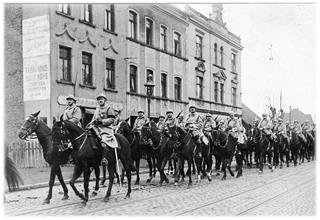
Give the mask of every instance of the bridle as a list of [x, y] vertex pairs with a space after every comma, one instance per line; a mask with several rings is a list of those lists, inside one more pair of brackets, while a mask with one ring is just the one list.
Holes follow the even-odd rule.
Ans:
[[[31, 139], [35, 139], [38, 137], [33, 136], [33, 137], [29, 137], [33, 132], [37, 130], [38, 130], [39, 126], [39, 121], [38, 117], [36, 117], [32, 115], [29, 115], [26, 120], [21, 127], [20, 130], [25, 131], [26, 131], [25, 140], [29, 141], [28, 137]], [[51, 133], [47, 134], [37, 138], [40, 138], [51, 135]], [[26, 126], [28, 122], [29, 124], [30, 122], [31, 126]]]

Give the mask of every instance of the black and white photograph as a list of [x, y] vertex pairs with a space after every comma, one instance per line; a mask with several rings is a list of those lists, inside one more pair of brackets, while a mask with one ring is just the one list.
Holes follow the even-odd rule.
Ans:
[[314, 2], [270, 2], [221, 1], [189, 2], [136, 2], [94, 1], [38, 2], [2, 2], [3, 46], [3, 98], [2, 129], [3, 157], [3, 200], [2, 211], [4, 217], [51, 216], [56, 217], [89, 216], [155, 217], [198, 216], [202, 217], [265, 216], [316, 217], [319, 210], [317, 199], [317, 152], [316, 148], [317, 100], [317, 44], [318, 4]]

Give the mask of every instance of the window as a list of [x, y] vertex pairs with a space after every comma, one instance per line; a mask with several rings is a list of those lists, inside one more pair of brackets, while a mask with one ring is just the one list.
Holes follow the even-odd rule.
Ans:
[[105, 29], [110, 31], [114, 31], [114, 5], [112, 4], [110, 4], [108, 8], [105, 11], [105, 27], [104, 27]]
[[231, 56], [232, 69], [231, 67], [232, 71], [232, 72], [236, 72], [236, 54], [232, 53]]
[[218, 54], [217, 49], [217, 45], [215, 42], [214, 47], [214, 62], [217, 66], [218, 62]]
[[181, 79], [179, 77], [175, 77], [174, 79], [174, 83], [175, 99], [177, 100], [181, 100]]
[[221, 103], [224, 103], [224, 84], [221, 83], [220, 86], [220, 99]]
[[115, 89], [115, 61], [111, 59], [106, 58], [106, 62], [105, 79], [105, 88], [111, 89]]
[[174, 54], [178, 56], [181, 56], [181, 35], [179, 33], [175, 32], [174, 33]]
[[234, 105], [235, 107], [237, 103], [236, 96], [236, 88], [233, 88], [232, 86], [232, 97], [231, 98], [233, 107]]
[[163, 51], [167, 51], [167, 28], [164, 26], [160, 26], [160, 49], [165, 50]]
[[150, 19], [146, 19], [146, 44], [152, 46], [153, 30], [153, 21]]
[[87, 22], [92, 23], [92, 4], [83, 4], [83, 6], [81, 12], [81, 19]]
[[67, 47], [60, 46], [59, 49], [59, 76], [62, 80], [71, 82], [71, 48], [67, 48]]
[[166, 98], [167, 98], [167, 75], [163, 73], [161, 75], [161, 97]]
[[220, 51], [221, 61], [220, 59], [221, 63], [221, 67], [223, 67], [223, 48], [221, 45], [220, 50]]
[[137, 67], [133, 65], [130, 65], [130, 92], [137, 92]]
[[129, 11], [129, 37], [135, 39], [137, 39], [137, 14], [135, 12], [131, 11]]
[[93, 84], [92, 66], [92, 54], [91, 54], [84, 52], [82, 54], [82, 68], [83, 84], [86, 85], [92, 86]]
[[150, 82], [153, 83], [154, 81], [153, 75], [153, 71], [149, 69], [147, 69], [146, 74], [146, 82]]
[[64, 14], [71, 15], [70, 5], [68, 4], [59, 4], [58, 7], [58, 11]]
[[218, 92], [219, 94], [218, 87], [218, 82], [214, 82], [214, 101], [217, 102], [218, 102], [218, 94], [219, 96]]
[[198, 58], [202, 58], [202, 45], [203, 47], [202, 42], [202, 37], [201, 37], [197, 35], [196, 38], [196, 57]]
[[203, 99], [203, 77], [197, 76], [196, 81], [196, 97], [200, 99]]

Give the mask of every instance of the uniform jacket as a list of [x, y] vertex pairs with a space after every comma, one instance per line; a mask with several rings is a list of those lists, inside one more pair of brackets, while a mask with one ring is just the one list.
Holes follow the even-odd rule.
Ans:
[[74, 104], [72, 106], [68, 106], [65, 110], [63, 116], [63, 120], [67, 120], [72, 122], [78, 125], [80, 124], [81, 115], [81, 111], [79, 107]]
[[149, 123], [149, 119], [145, 116], [144, 116], [140, 118], [138, 117], [135, 121], [133, 128], [139, 130], [137, 131], [141, 131], [142, 126], [145, 124]]
[[213, 131], [211, 130], [216, 129], [216, 122], [212, 119], [208, 119], [210, 120], [206, 120], [204, 123], [203, 130], [206, 131]]
[[187, 127], [189, 123], [189, 127], [191, 123], [192, 124], [196, 125], [196, 129], [199, 130], [203, 129], [202, 128], [203, 122], [201, 117], [197, 113], [191, 114], [191, 113], [187, 115], [186, 119], [186, 123]]
[[302, 129], [300, 125], [298, 124], [296, 125], [294, 125], [293, 129], [293, 133], [294, 132], [298, 134], [301, 134], [302, 133]]
[[287, 135], [287, 129], [285, 124], [283, 123], [279, 124], [275, 127], [275, 132], [279, 134], [286, 135]]
[[261, 128], [267, 130], [271, 130], [273, 126], [271, 121], [268, 119], [262, 119], [259, 124], [258, 127], [259, 128]]
[[165, 123], [164, 119], [163, 121], [158, 121], [157, 125], [156, 126], [158, 130], [162, 130], [165, 124]]
[[95, 111], [91, 122], [95, 121], [97, 119], [101, 119], [102, 123], [97, 127], [107, 127], [111, 126], [114, 122], [115, 118], [114, 111], [112, 107], [106, 103], [105, 104], [104, 106], [98, 106]]

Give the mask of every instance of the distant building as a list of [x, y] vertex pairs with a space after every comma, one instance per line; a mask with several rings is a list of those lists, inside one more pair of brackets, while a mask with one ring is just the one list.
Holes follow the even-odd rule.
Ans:
[[292, 124], [295, 121], [293, 120], [298, 120], [300, 124], [306, 121], [307, 120], [311, 123], [316, 123], [313, 120], [312, 116], [310, 114], [306, 114], [302, 112], [302, 111], [297, 108], [293, 109], [292, 108], [291, 115], [291, 121], [290, 118], [290, 112], [286, 113], [284, 113], [284, 122], [289, 122], [290, 120]]
[[[40, 110], [42, 119], [51, 127], [54, 118], [59, 118], [66, 106], [65, 97], [71, 93], [78, 99], [77, 104], [82, 109], [82, 120], [84, 125], [90, 120], [96, 105], [96, 95], [102, 91], [106, 94], [111, 105], [121, 111], [121, 118], [131, 117], [131, 124], [136, 119], [138, 109], [142, 108], [147, 112], [147, 97], [144, 85], [148, 79], [156, 85], [151, 100], [151, 116], [155, 120], [169, 108], [174, 109], [175, 115], [182, 111], [187, 114], [189, 104], [194, 104], [200, 113], [209, 112], [216, 115], [227, 115], [232, 111], [241, 115], [241, 52], [242, 48], [240, 38], [228, 31], [222, 19], [222, 4], [214, 4], [209, 18], [189, 7], [182, 11], [173, 6], [164, 4], [15, 4], [21, 8], [20, 17], [10, 16], [6, 22], [6, 28], [12, 28], [11, 23], [20, 23], [19, 38], [11, 47], [16, 49], [18, 62], [23, 63], [23, 75], [21, 65], [16, 65], [21, 74], [9, 75], [13, 65], [6, 69], [6, 104], [6, 113], [10, 114], [11, 106], [19, 106], [19, 117], [15, 119], [17, 124], [21, 123], [24, 116]], [[10, 81], [18, 83], [16, 103], [12, 103], [10, 95], [13, 87]], [[11, 132], [16, 132], [19, 127], [15, 126]], [[11, 56], [6, 54], [6, 63]], [[13, 10], [6, 8], [6, 13]]]

